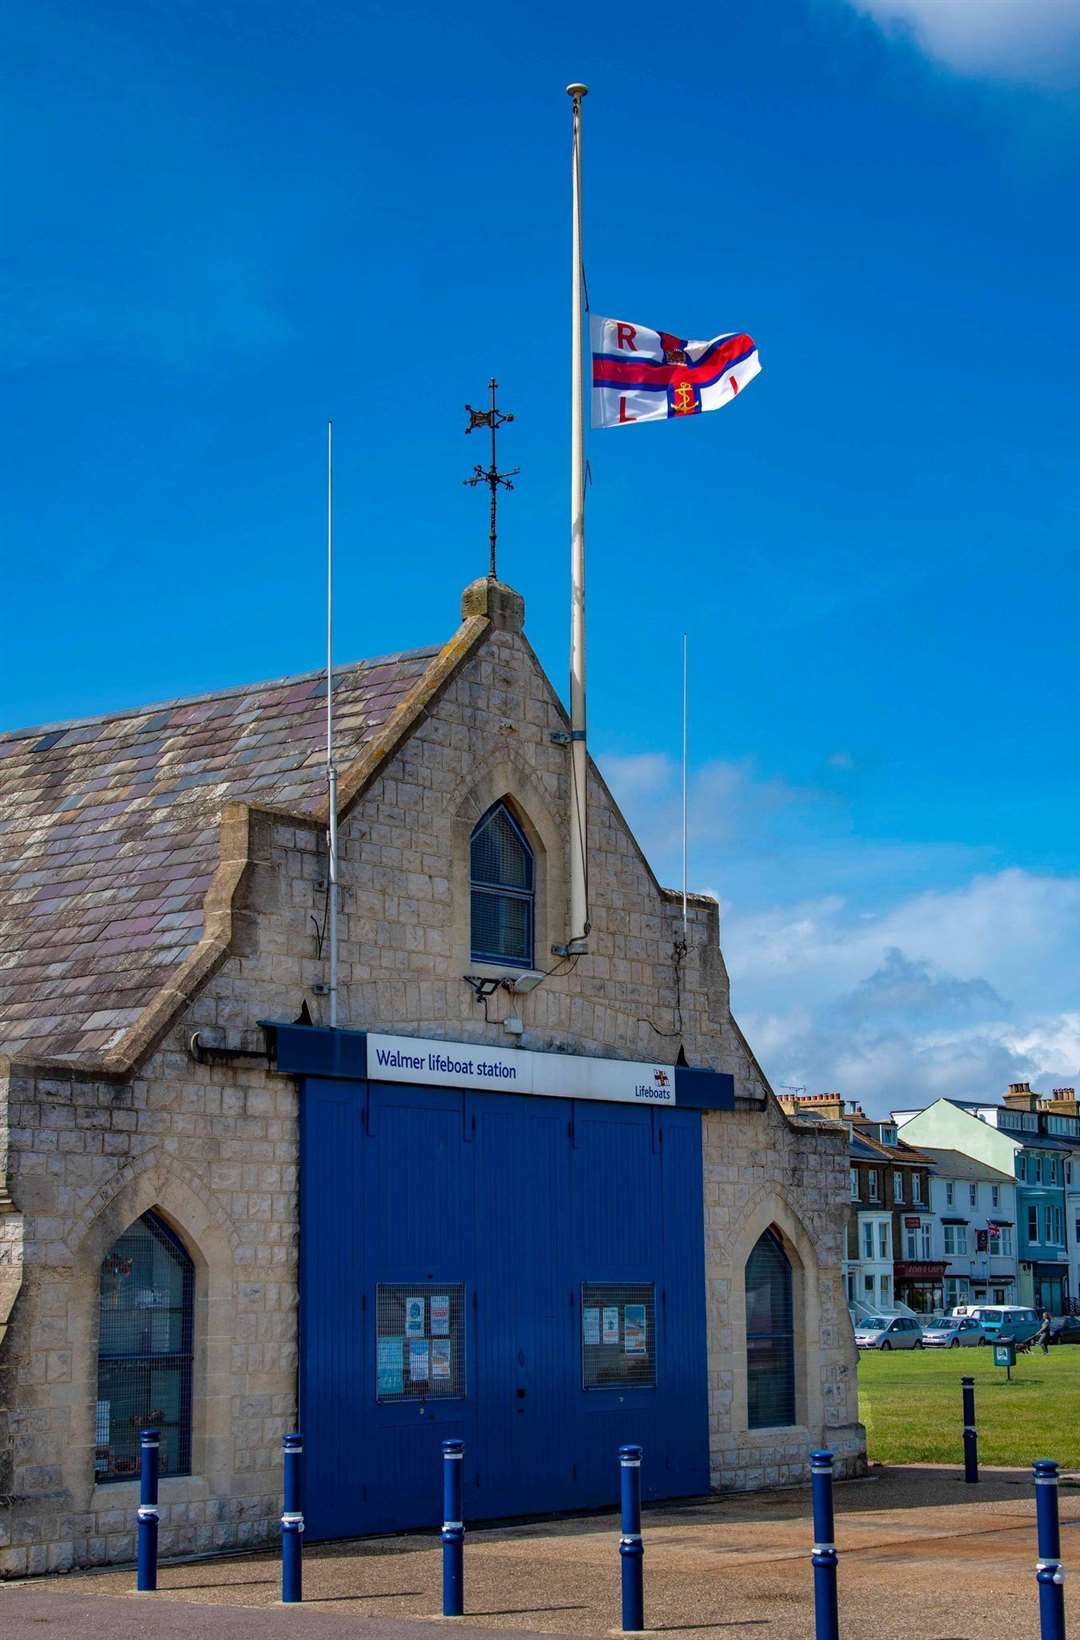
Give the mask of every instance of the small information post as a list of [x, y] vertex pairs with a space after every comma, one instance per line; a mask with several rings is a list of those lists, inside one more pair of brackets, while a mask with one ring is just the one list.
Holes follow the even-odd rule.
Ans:
[[996, 1343], [993, 1347], [994, 1361], [996, 1365], [1006, 1367], [1007, 1381], [1011, 1381], [1011, 1369], [1016, 1360], [1015, 1342], [1011, 1339]]

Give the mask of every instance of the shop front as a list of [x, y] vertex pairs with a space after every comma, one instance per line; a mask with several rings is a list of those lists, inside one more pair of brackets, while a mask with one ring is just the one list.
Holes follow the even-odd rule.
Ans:
[[1039, 1312], [1046, 1310], [1052, 1315], [1063, 1314], [1068, 1293], [1068, 1266], [1064, 1263], [1034, 1262], [1032, 1267], [1034, 1306]]
[[942, 1261], [902, 1260], [894, 1263], [895, 1289], [897, 1299], [919, 1314], [942, 1313], [944, 1306], [946, 1262]]

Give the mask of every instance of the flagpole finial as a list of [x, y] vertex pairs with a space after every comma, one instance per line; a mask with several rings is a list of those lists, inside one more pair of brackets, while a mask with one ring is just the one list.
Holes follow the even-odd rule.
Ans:
[[589, 89], [588, 86], [582, 83], [575, 82], [566, 87], [567, 94], [576, 101], [588, 94]]

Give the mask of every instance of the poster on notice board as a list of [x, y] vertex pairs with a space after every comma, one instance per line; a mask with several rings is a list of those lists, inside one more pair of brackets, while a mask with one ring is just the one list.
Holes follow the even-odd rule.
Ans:
[[419, 1340], [411, 1339], [409, 1343], [409, 1376], [412, 1381], [427, 1381], [429, 1377], [429, 1345], [427, 1340]]
[[604, 1306], [603, 1311], [603, 1343], [618, 1345], [620, 1336], [619, 1317], [618, 1306]]
[[585, 1345], [599, 1345], [601, 1341], [600, 1322], [600, 1307], [585, 1307], [583, 1311], [583, 1337]]
[[451, 1345], [449, 1339], [434, 1339], [431, 1345], [431, 1368], [433, 1380], [449, 1380], [451, 1376]]
[[410, 1296], [405, 1299], [405, 1335], [409, 1338], [422, 1338], [425, 1333], [425, 1298], [421, 1296]]
[[444, 1336], [449, 1336], [450, 1330], [450, 1300], [448, 1295], [432, 1295], [429, 1300], [430, 1306], [430, 1330], [433, 1337]]
[[403, 1393], [404, 1385], [403, 1360], [404, 1350], [404, 1340], [400, 1335], [378, 1338], [377, 1371], [377, 1394], [382, 1395], [397, 1395]]
[[627, 1356], [642, 1357], [647, 1356], [646, 1315], [645, 1304], [626, 1304], [624, 1310], [624, 1351]]

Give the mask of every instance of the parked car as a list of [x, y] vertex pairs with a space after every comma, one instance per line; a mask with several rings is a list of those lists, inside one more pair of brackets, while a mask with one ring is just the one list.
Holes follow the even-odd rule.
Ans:
[[922, 1331], [915, 1316], [886, 1316], [867, 1317], [861, 1321], [854, 1332], [857, 1348], [887, 1350], [908, 1348], [919, 1349], [923, 1347]]
[[1049, 1342], [1053, 1344], [1066, 1343], [1080, 1343], [1080, 1315], [1070, 1315], [1052, 1318]]
[[923, 1342], [926, 1347], [941, 1347], [946, 1348], [984, 1345], [987, 1341], [987, 1336], [980, 1324], [971, 1315], [955, 1315], [930, 1317], [922, 1323]]
[[989, 1342], [993, 1343], [1004, 1338], [1010, 1338], [1020, 1344], [1033, 1338], [1040, 1324], [1040, 1316], [1034, 1309], [1013, 1305], [980, 1305], [976, 1312], [978, 1321]]

